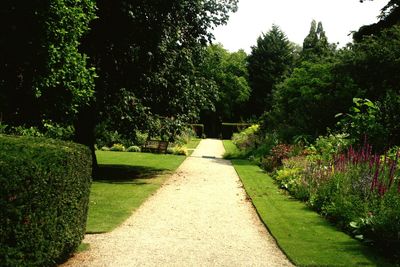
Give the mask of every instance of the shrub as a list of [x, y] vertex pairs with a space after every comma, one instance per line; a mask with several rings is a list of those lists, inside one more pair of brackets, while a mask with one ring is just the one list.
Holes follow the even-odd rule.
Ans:
[[46, 137], [51, 138], [63, 140], [72, 140], [74, 136], [75, 130], [73, 126], [69, 125], [63, 125], [47, 120], [48, 121], [43, 121], [43, 126], [45, 130], [44, 133]]
[[42, 137], [45, 135], [36, 127], [30, 126], [32, 127], [20, 126], [16, 126], [14, 127], [10, 127], [9, 133], [12, 134], [21, 136], [34, 137]]
[[109, 147], [113, 145], [114, 144], [122, 144], [126, 146], [130, 146], [132, 142], [131, 142], [125, 138], [122, 134], [117, 131], [108, 130], [106, 122], [103, 122], [96, 126], [95, 131], [96, 138], [96, 142], [99, 147], [107, 146]]
[[192, 130], [194, 135], [193, 135], [194, 137], [205, 138], [204, 129], [204, 124], [190, 124], [187, 126], [190, 126]]
[[305, 176], [308, 162], [304, 156], [298, 156], [290, 158], [283, 160], [283, 167], [281, 170], [277, 170], [273, 176], [281, 188], [288, 190], [292, 195], [301, 200], [305, 201], [309, 199], [310, 185]]
[[2, 123], [0, 120], [0, 134], [5, 134], [7, 130], [8, 126], [9, 125]]
[[136, 144], [138, 146], [143, 146], [148, 138], [148, 134], [146, 133], [141, 132], [139, 131], [135, 131], [135, 140], [134, 144]]
[[248, 150], [253, 148], [258, 145], [257, 144], [258, 138], [258, 133], [260, 128], [259, 125], [253, 125], [238, 133], [234, 133], [232, 137], [232, 142], [241, 150]]
[[0, 261], [2, 266], [52, 266], [69, 255], [77, 248], [84, 236], [85, 231], [91, 180], [91, 153], [86, 147], [73, 143], [40, 138], [0, 136], [0, 251]]
[[348, 134], [330, 134], [326, 136], [321, 136], [317, 138], [314, 144], [309, 147], [310, 151], [319, 155], [321, 160], [328, 161], [332, 160], [333, 156], [342, 152], [346, 150], [354, 141], [350, 139]]
[[183, 155], [187, 156], [188, 155], [188, 151], [186, 147], [184, 146], [176, 145], [178, 146], [171, 147], [167, 149], [167, 153], [173, 154], [176, 155]]
[[192, 138], [196, 137], [196, 134], [194, 130], [190, 128], [185, 128], [175, 139], [175, 143], [182, 146], [183, 145], [188, 144]]
[[268, 171], [272, 171], [278, 167], [282, 165], [282, 161], [285, 159], [289, 158], [289, 157], [293, 151], [293, 147], [292, 145], [282, 144], [278, 144], [271, 149], [270, 154], [262, 159], [261, 163], [261, 167]]
[[114, 144], [110, 149], [110, 151], [118, 151], [122, 152], [126, 150], [125, 146], [121, 144]]
[[[389, 130], [387, 126], [384, 122], [382, 117], [384, 116], [380, 102], [375, 103], [367, 99], [353, 98], [354, 106], [350, 110], [350, 111], [338, 124], [342, 131], [348, 133], [357, 140], [362, 140], [365, 135], [369, 136], [369, 142], [373, 143], [375, 147], [382, 150], [388, 143], [387, 136], [389, 136]], [[392, 122], [391, 124], [397, 124]]]
[[24, 125], [14, 126], [10, 126], [0, 123], [0, 134], [7, 134], [20, 136], [33, 137], [44, 137], [62, 140], [72, 140], [74, 135], [75, 130], [73, 126], [69, 125], [64, 125], [52, 122], [51, 120], [42, 120], [42, 124], [38, 126], [28, 126]]
[[101, 149], [101, 151], [110, 151], [110, 148], [106, 146], [103, 146]]
[[128, 152], [140, 152], [141, 150], [142, 149], [138, 146], [131, 146], [125, 150]]

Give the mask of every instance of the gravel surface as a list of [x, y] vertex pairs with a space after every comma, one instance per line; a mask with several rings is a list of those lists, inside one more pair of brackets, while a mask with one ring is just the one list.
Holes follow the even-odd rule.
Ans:
[[119, 227], [110, 233], [93, 235], [87, 235], [84, 242], [90, 243], [90, 250], [76, 255], [62, 266], [293, 266], [280, 250], [257, 216], [252, 205], [247, 199], [241, 183], [233, 167], [230, 162], [221, 158], [224, 151], [222, 142], [218, 140], [207, 139], [202, 141], [191, 157], [187, 158], [184, 162], [156, 194], [151, 197], [128, 219]]

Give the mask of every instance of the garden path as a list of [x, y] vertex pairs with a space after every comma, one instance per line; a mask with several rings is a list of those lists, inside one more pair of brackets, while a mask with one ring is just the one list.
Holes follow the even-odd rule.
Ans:
[[280, 250], [258, 217], [251, 203], [248, 199], [237, 174], [229, 161], [222, 159], [224, 149], [221, 140], [206, 139], [201, 141], [197, 149], [184, 162], [156, 194], [151, 197], [119, 227], [110, 233], [91, 235], [87, 235], [84, 242], [90, 243], [90, 250], [76, 255], [62, 266], [288, 266], [292, 265]]

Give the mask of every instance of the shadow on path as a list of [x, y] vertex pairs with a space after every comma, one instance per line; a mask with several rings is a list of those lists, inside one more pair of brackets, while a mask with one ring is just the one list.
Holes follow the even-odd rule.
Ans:
[[117, 165], [101, 164], [100, 166], [99, 164], [98, 177], [94, 180], [98, 182], [111, 183], [131, 183], [135, 181], [133, 180], [140, 179], [148, 179], [153, 178], [158, 175], [165, 173], [169, 170], [165, 169], [141, 166], [121, 165]]

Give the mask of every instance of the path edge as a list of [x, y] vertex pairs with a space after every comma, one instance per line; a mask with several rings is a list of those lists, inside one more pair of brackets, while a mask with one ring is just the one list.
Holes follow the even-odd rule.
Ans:
[[254, 203], [252, 198], [249, 194], [244, 182], [236, 169], [235, 165], [233, 164], [231, 160], [228, 160], [234, 168], [234, 169], [238, 176], [243, 186], [243, 188], [246, 194], [246, 197], [251, 200], [250, 202], [263, 226], [264, 226], [270, 235], [273, 239], [276, 245], [280, 250], [286, 257], [290, 263], [291, 263], [295, 266], [297, 266], [289, 256], [286, 252], [281, 246], [278, 241], [272, 233], [269, 228], [267, 224], [262, 218], [259, 212]]

